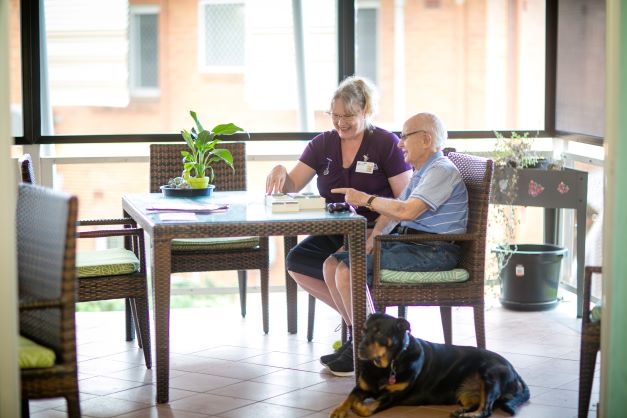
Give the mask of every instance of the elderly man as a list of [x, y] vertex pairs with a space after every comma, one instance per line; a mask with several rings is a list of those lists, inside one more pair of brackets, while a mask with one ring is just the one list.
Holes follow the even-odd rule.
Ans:
[[[420, 113], [410, 118], [405, 122], [398, 147], [403, 151], [405, 161], [413, 166], [414, 171], [409, 184], [397, 199], [379, 197], [350, 188], [338, 188], [330, 191], [345, 194], [345, 201], [355, 206], [365, 206], [380, 214], [372, 233], [367, 240], [367, 253], [372, 254], [374, 236], [389, 233], [398, 234], [429, 233], [434, 234], [434, 240], [421, 243], [382, 242], [381, 268], [408, 271], [441, 271], [455, 268], [460, 258], [460, 247], [449, 241], [438, 241], [437, 234], [466, 232], [468, 209], [468, 197], [466, 188], [459, 172], [455, 166], [441, 151], [447, 138], [447, 131], [438, 116], [428, 113]], [[323, 268], [325, 281], [329, 287], [335, 289], [331, 294], [339, 294], [343, 304], [350, 317], [342, 319], [351, 327], [352, 321], [352, 304], [350, 294], [350, 273], [348, 263], [348, 252], [331, 255], [325, 262]], [[321, 357], [321, 361], [334, 375], [347, 376], [353, 374], [353, 347], [349, 345], [340, 351]], [[368, 255], [368, 282], [371, 283], [372, 267], [372, 256]]]

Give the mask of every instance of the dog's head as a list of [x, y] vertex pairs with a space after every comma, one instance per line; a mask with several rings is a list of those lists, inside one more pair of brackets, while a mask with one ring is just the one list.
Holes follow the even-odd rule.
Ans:
[[395, 318], [386, 314], [374, 313], [369, 316], [364, 325], [362, 340], [359, 346], [358, 355], [360, 360], [372, 362], [377, 367], [386, 368], [390, 363], [403, 348], [406, 343], [409, 336], [410, 329], [410, 325], [407, 320], [400, 318]]

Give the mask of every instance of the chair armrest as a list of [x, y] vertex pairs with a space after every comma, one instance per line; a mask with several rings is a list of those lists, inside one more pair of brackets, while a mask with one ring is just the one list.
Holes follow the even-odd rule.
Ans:
[[136, 236], [138, 237], [143, 236], [143, 229], [139, 228], [126, 228], [122, 229], [110, 229], [87, 231], [81, 231], [77, 232], [77, 238], [98, 238], [103, 237], [126, 236]]
[[136, 226], [136, 222], [131, 218], [114, 218], [110, 219], [83, 219], [77, 221], [77, 226], [90, 226], [111, 225], [127, 225]]
[[374, 237], [375, 249], [377, 246], [377, 242], [380, 248], [380, 241], [393, 241], [410, 242], [433, 241], [472, 241], [478, 238], [477, 234], [407, 234], [403, 235], [379, 235]]
[[19, 301], [19, 310], [21, 311], [34, 310], [54, 308], [59, 308], [62, 304], [61, 300], [57, 298], [53, 299], [47, 299], [29, 300], [23, 299]]

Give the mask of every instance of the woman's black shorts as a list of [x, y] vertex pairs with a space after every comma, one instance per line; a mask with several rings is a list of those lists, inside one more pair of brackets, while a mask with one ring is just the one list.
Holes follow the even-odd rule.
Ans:
[[327, 258], [341, 248], [344, 243], [344, 235], [321, 235], [319, 236], [310, 236], [306, 238], [294, 247], [289, 253], [286, 258], [286, 266], [288, 270], [306, 275], [307, 276], [323, 280], [323, 263]]

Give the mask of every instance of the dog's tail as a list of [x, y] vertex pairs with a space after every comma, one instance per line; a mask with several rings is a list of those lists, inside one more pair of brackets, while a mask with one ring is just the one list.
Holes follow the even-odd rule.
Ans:
[[529, 389], [527, 385], [522, 378], [518, 374], [516, 384], [517, 388], [512, 398], [504, 402], [501, 406], [503, 410], [514, 416], [518, 407], [526, 402], [530, 399], [530, 393]]

